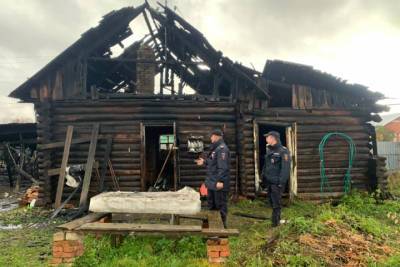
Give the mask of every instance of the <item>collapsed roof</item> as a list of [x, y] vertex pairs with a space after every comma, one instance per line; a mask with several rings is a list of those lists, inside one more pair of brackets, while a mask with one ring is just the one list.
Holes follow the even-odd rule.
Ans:
[[[30, 98], [30, 89], [38, 84], [50, 73], [55, 71], [72, 60], [86, 60], [89, 72], [91, 67], [91, 62], [107, 62], [113, 64], [97, 71], [103, 76], [101, 81], [107, 81], [114, 84], [113, 91], [117, 91], [121, 87], [131, 85], [131, 68], [124, 63], [133, 63], [132, 57], [141, 44], [145, 44], [151, 47], [155, 52], [158, 73], [165, 67], [173, 71], [175, 75], [179, 77], [182, 83], [191, 87], [199, 94], [212, 94], [216, 92], [229, 95], [235, 86], [240, 86], [244, 89], [255, 89], [258, 94], [267, 96], [265, 89], [259, 86], [257, 82], [260, 73], [232, 61], [214, 48], [199, 31], [169, 8], [161, 5], [163, 12], [157, 11], [146, 3], [137, 7], [126, 7], [117, 11], [113, 11], [103, 17], [98, 26], [87, 31], [73, 44], [10, 94], [10, 97], [25, 99]], [[122, 41], [133, 34], [128, 24], [141, 14], [144, 16], [149, 32], [144, 38], [125, 48], [123, 53], [116, 58], [112, 58], [112, 53], [110, 48], [116, 45], [123, 47]], [[95, 77], [97, 85], [102, 86], [101, 82]]]
[[317, 89], [340, 93], [341, 94], [353, 98], [358, 105], [367, 107], [374, 112], [381, 112], [387, 110], [387, 106], [376, 104], [377, 101], [383, 99], [384, 95], [378, 92], [371, 92], [366, 86], [359, 84], [349, 84], [347, 81], [322, 71], [315, 69], [311, 66], [290, 62], [279, 60], [268, 60], [265, 65], [262, 76], [268, 81], [285, 84], [293, 84], [306, 86]]
[[[152, 48], [155, 55], [156, 71], [163, 77], [160, 81], [160, 87], [167, 87], [173, 83], [173, 74], [180, 79], [178, 93], [182, 93], [182, 88], [188, 84], [197, 94], [231, 96], [238, 88], [256, 93], [258, 97], [269, 98], [268, 90], [262, 80], [281, 82], [287, 84], [300, 84], [319, 89], [336, 91], [357, 96], [363, 101], [363, 105], [374, 104], [376, 111], [382, 111], [384, 107], [380, 107], [374, 103], [384, 96], [370, 91], [363, 85], [351, 85], [329, 74], [318, 71], [309, 66], [276, 60], [267, 62], [263, 74], [234, 62], [213, 47], [202, 34], [185, 20], [169, 8], [160, 4], [161, 11], [154, 9], [147, 2], [137, 7], [127, 7], [109, 13], [103, 17], [98, 26], [87, 31], [73, 44], [10, 94], [9, 96], [26, 100], [30, 100], [30, 91], [33, 87], [37, 87], [47, 78], [59, 69], [75, 61], [84, 62], [88, 68], [84, 71], [83, 86], [89, 92], [89, 86], [93, 85], [100, 90], [108, 92], [117, 92], [122, 88], [130, 89], [135, 87], [133, 72], [135, 71], [136, 53], [140, 46], [144, 44]], [[122, 42], [134, 33], [128, 24], [142, 14], [150, 34], [125, 48]], [[125, 49], [119, 56], [113, 57], [111, 48], [118, 45]]]

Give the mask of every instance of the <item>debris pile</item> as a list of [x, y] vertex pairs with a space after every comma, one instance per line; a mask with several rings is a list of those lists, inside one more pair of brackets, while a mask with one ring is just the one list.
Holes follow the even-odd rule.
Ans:
[[35, 185], [30, 187], [26, 190], [26, 191], [20, 202], [20, 206], [25, 206], [32, 203], [32, 205], [36, 205], [40, 204], [38, 199], [39, 197], [43, 192], [40, 191], [42, 190], [39, 186]]
[[368, 258], [372, 259], [375, 261], [380, 261], [391, 254], [391, 248], [383, 244], [378, 244], [373, 241], [373, 236], [369, 235], [365, 235], [353, 232], [342, 225], [340, 225], [334, 220], [329, 220], [324, 223], [332, 229], [332, 233], [336, 233], [334, 235], [322, 236], [316, 236], [309, 234], [304, 234], [299, 237], [299, 242], [311, 249], [315, 253], [321, 256], [329, 266], [367, 266], [367, 262], [364, 261]]

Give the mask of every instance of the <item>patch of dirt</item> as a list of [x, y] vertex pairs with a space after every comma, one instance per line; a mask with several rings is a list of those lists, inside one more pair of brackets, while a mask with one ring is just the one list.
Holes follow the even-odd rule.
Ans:
[[329, 266], [367, 266], [366, 260], [369, 258], [375, 261], [379, 261], [384, 259], [392, 253], [392, 249], [385, 245], [375, 243], [372, 236], [368, 236], [352, 232], [351, 229], [346, 229], [346, 227], [338, 224], [335, 220], [330, 220], [324, 223], [332, 229], [334, 235], [324, 236], [314, 236], [310, 234], [304, 234], [299, 237], [299, 242], [313, 250], [314, 253], [321, 256]]

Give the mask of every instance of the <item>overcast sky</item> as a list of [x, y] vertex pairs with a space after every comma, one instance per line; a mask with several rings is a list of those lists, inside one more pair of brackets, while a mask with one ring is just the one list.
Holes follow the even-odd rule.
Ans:
[[[200, 30], [215, 48], [222, 51], [225, 55], [248, 66], [254, 65], [256, 69], [262, 71], [266, 59], [279, 59], [306, 64], [356, 83], [367, 85], [371, 90], [383, 92], [390, 99], [388, 103], [400, 103], [400, 90], [397, 79], [400, 67], [400, 0], [394, 0], [268, 0], [168, 0], [168, 6], [177, 8], [177, 12]], [[33, 121], [33, 108], [28, 105], [15, 104], [16, 100], [5, 97], [13, 90], [76, 40], [86, 30], [97, 25], [102, 16], [112, 10], [131, 5], [141, 5], [143, 1], [129, 0], [0, 0], [1, 7], [0, 14], [0, 122], [8, 122], [20, 119]], [[134, 29], [134, 34], [139, 35], [147, 29]], [[400, 112], [400, 106], [392, 106], [392, 112]], [[149, 0], [152, 5], [156, 6], [155, 1]]]

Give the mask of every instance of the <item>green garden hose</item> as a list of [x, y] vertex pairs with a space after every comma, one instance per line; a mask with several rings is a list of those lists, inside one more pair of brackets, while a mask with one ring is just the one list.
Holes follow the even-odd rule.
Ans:
[[348, 167], [344, 176], [344, 191], [346, 194], [350, 192], [351, 186], [351, 171], [356, 152], [356, 147], [354, 143], [352, 138], [348, 135], [343, 133], [337, 132], [332, 132], [324, 135], [319, 145], [320, 167], [320, 172], [321, 178], [320, 189], [321, 193], [324, 192], [324, 188], [327, 187], [331, 191], [332, 191], [330, 186], [328, 180], [325, 169], [324, 148], [328, 141], [332, 136], [337, 136], [341, 137], [345, 139], [349, 145], [349, 149], [348, 156], [349, 160], [348, 163]]

